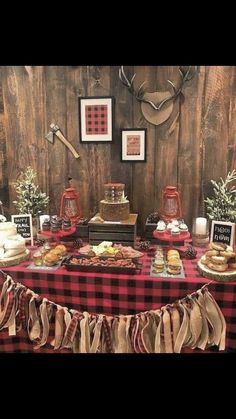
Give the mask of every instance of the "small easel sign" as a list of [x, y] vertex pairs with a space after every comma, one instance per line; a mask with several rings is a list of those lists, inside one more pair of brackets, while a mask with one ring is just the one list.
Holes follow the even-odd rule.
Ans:
[[33, 236], [32, 219], [32, 215], [30, 214], [20, 214], [16, 215], [12, 215], [11, 218], [12, 222], [16, 224], [17, 228], [17, 233], [21, 235], [27, 241], [31, 240], [31, 246], [33, 246]]
[[219, 221], [213, 221], [212, 220], [210, 241], [212, 242], [216, 242], [223, 243], [232, 247], [234, 247], [235, 239], [235, 223]]

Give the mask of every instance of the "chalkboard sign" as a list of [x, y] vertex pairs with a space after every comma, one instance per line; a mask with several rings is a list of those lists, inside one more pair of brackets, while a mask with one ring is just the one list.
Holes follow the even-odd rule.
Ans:
[[30, 240], [31, 242], [31, 246], [33, 246], [33, 236], [32, 219], [32, 215], [30, 214], [20, 214], [18, 215], [12, 215], [11, 218], [12, 222], [16, 224], [17, 228], [17, 233], [21, 235], [26, 240]]
[[230, 246], [234, 247], [235, 235], [235, 225], [234, 223], [218, 221], [212, 221], [211, 232], [211, 236], [210, 241], [212, 242], [216, 242], [223, 243]]

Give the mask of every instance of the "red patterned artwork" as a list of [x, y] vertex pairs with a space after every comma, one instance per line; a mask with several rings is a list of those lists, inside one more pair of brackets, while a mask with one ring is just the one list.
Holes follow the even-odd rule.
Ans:
[[106, 105], [86, 105], [85, 108], [86, 131], [86, 135], [103, 134], [108, 134], [108, 106]]
[[141, 143], [140, 139], [140, 135], [127, 135], [127, 156], [130, 155], [138, 155], [142, 154], [140, 152]]

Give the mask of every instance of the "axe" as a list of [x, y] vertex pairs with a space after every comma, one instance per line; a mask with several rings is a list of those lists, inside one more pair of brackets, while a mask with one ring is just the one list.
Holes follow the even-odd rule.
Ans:
[[59, 126], [53, 123], [51, 124], [50, 125], [50, 130], [48, 133], [45, 137], [49, 142], [53, 144], [54, 140], [54, 134], [60, 139], [71, 152], [76, 159], [80, 157], [70, 142], [65, 138], [60, 129]]

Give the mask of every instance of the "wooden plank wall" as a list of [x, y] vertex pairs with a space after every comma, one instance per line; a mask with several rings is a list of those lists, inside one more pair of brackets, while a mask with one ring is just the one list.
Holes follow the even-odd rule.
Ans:
[[[142, 232], [148, 214], [159, 209], [162, 189], [167, 185], [175, 185], [182, 194], [184, 220], [190, 225], [193, 217], [204, 213], [203, 198], [212, 191], [210, 181], [224, 175], [235, 167], [236, 161], [236, 66], [226, 66], [198, 67], [196, 76], [184, 86], [184, 99], [175, 102], [172, 114], [168, 121], [159, 126], [153, 125], [146, 121], [140, 109], [140, 104], [119, 81], [118, 66], [1, 66], [0, 79], [0, 198], [4, 203], [4, 209], [7, 214], [15, 213], [12, 202], [15, 198], [13, 183], [27, 165], [31, 165], [38, 173], [38, 182], [42, 190], [48, 193], [51, 199], [49, 210], [51, 214], [59, 214], [60, 196], [67, 184], [68, 175], [73, 178], [73, 184], [80, 193], [83, 212], [84, 216], [91, 217], [98, 211], [99, 200], [103, 198], [103, 184], [110, 181], [118, 181], [126, 184], [126, 194], [130, 200], [132, 211], [139, 214], [139, 231]], [[113, 96], [115, 100], [115, 121], [113, 142], [105, 144], [80, 144], [79, 136], [78, 96]], [[147, 163], [125, 163], [120, 161], [120, 128], [147, 128]], [[137, 84], [145, 80], [148, 91], [168, 90], [167, 78], [177, 84], [179, 80], [178, 66], [130, 66], [125, 68], [128, 74], [136, 73]], [[59, 140], [55, 140], [53, 146], [44, 139], [51, 122], [57, 123], [65, 135], [81, 155], [77, 161]]]

